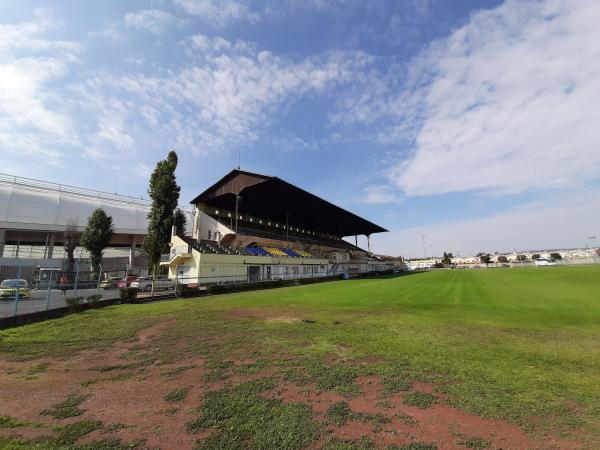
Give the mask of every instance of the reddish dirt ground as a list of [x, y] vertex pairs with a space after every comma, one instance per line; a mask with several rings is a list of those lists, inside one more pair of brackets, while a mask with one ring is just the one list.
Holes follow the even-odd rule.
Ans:
[[[84, 351], [70, 358], [44, 358], [26, 362], [0, 361], [0, 414], [47, 424], [69, 423], [86, 419], [101, 420], [105, 425], [118, 424], [122, 426], [92, 432], [79, 442], [87, 442], [112, 437], [128, 441], [142, 438], [148, 447], [190, 449], [202, 435], [186, 434], [183, 424], [195, 416], [193, 410], [201, 404], [203, 393], [223, 387], [223, 382], [209, 383], [202, 379], [208, 371], [201, 359], [179, 361], [175, 364], [152, 364], [102, 372], [96, 369], [100, 366], [132, 363], [121, 356], [136, 347], [150, 344], [171, 323], [165, 322], [140, 331], [135, 339], [118, 342], [107, 349]], [[378, 448], [393, 444], [400, 445], [416, 442], [435, 443], [439, 449], [465, 449], [464, 439], [475, 436], [489, 442], [497, 449], [568, 449], [581, 448], [577, 444], [551, 435], [531, 437], [517, 426], [500, 420], [485, 419], [441, 403], [422, 409], [403, 403], [403, 392], [382, 397], [382, 386], [379, 377], [369, 376], [356, 379], [363, 393], [351, 399], [329, 391], [320, 391], [313, 385], [299, 386], [279, 379], [278, 387], [262, 395], [288, 402], [302, 402], [312, 406], [316, 421], [326, 423], [325, 412], [332, 403], [346, 400], [352, 412], [375, 414], [389, 418], [389, 422], [377, 424], [372, 420], [352, 420], [341, 426], [325, 425], [326, 432], [313, 446], [317, 449], [333, 437], [356, 441], [367, 435]], [[39, 413], [72, 394], [90, 395], [79, 407], [85, 412], [80, 416], [58, 421]], [[12, 429], [0, 429], [2, 435], [19, 435], [29, 439], [52, 433], [46, 429], [25, 427]], [[275, 368], [266, 368], [258, 374], [241, 376], [230, 370], [230, 384], [278, 373]], [[165, 396], [171, 389], [191, 387], [190, 393], [183, 401], [172, 403], [166, 401]], [[434, 394], [442, 402], [433, 385], [417, 382], [412, 386], [415, 390]], [[28, 369], [38, 364], [47, 364], [46, 369], [34, 375], [27, 375]], [[186, 369], [177, 374], [167, 375], [178, 368]], [[252, 360], [238, 361], [237, 365], [252, 363]]]

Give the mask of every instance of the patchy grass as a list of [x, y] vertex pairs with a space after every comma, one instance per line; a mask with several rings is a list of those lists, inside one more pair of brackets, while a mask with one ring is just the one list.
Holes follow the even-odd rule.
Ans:
[[90, 370], [101, 372], [107, 372], [125, 370], [129, 369], [142, 367], [148, 364], [147, 362], [137, 362], [135, 363], [119, 364], [107, 365], [99, 366], [91, 368]]
[[[370, 374], [385, 377], [383, 393], [406, 392], [406, 379], [433, 382], [449, 404], [481, 416], [504, 419], [541, 432], [566, 430], [576, 436], [584, 433], [591, 442], [600, 441], [600, 412], [595, 403], [600, 362], [595, 349], [600, 348], [600, 266], [457, 271], [438, 271], [399, 277], [378, 277], [210, 297], [140, 305], [122, 305], [87, 311], [50, 321], [0, 331], [0, 357], [7, 361], [49, 357], [68, 357], [81, 350], [108, 347], [117, 340], [132, 339], [139, 330], [174, 317], [175, 321], [132, 356], [167, 364], [193, 358], [214, 359], [207, 368], [241, 374], [262, 370], [251, 364], [235, 367], [225, 361], [268, 360], [271, 367], [278, 366], [285, 380], [300, 384], [315, 384], [319, 390], [330, 390], [347, 395], [359, 395], [356, 376]], [[267, 319], [286, 316], [313, 319], [314, 324]], [[273, 361], [279, 358], [293, 362], [280, 366]], [[378, 361], [355, 366], [348, 361]]]
[[492, 448], [492, 444], [488, 441], [484, 439], [477, 437], [462, 437], [458, 442], [458, 444], [467, 447], [467, 448], [480, 450]]
[[408, 405], [414, 406], [423, 409], [431, 407], [436, 401], [435, 396], [431, 394], [415, 391], [411, 391], [404, 394], [403, 398], [403, 402]]
[[10, 416], [0, 416], [0, 428], [8, 428], [31, 427], [44, 427], [45, 425], [43, 424], [27, 420], [18, 419]]
[[355, 383], [355, 378], [361, 374], [358, 369], [349, 365], [329, 363], [319, 360], [308, 360], [303, 363], [306, 372], [316, 383], [318, 389], [325, 390], [331, 390], [341, 394], [351, 396], [360, 394], [361, 390]]
[[172, 390], [166, 394], [165, 399], [166, 401], [171, 402], [178, 402], [184, 400], [188, 395], [192, 388], [190, 385], [189, 387], [185, 387], [177, 389]]
[[203, 375], [203, 381], [207, 382], [208, 383], [213, 383], [226, 380], [230, 377], [228, 370], [224, 369], [216, 369], [208, 372]]
[[328, 422], [337, 426], [343, 425], [350, 419], [351, 415], [351, 411], [347, 402], [343, 401], [339, 401], [334, 403], [330, 405], [325, 414]]
[[412, 381], [405, 378], [401, 378], [395, 377], [394, 378], [388, 377], [384, 377], [382, 380], [383, 388], [383, 394], [386, 395], [410, 390], [412, 386]]
[[198, 417], [185, 425], [189, 432], [196, 432], [207, 429], [214, 430], [207, 438], [198, 442], [196, 449], [213, 449], [217, 448], [239, 450], [250, 448], [258, 448], [266, 450], [293, 449], [301, 449], [312, 443], [317, 436], [318, 426], [312, 418], [312, 410], [307, 405], [289, 403], [260, 396], [260, 392], [273, 388], [277, 385], [272, 378], [265, 378], [205, 394]]
[[352, 412], [347, 402], [343, 401], [339, 401], [331, 404], [325, 414], [328, 423], [338, 426], [341, 426], [345, 424], [350, 420], [355, 420], [363, 422], [372, 422], [377, 425], [387, 424], [391, 422], [391, 418], [385, 415], [362, 412]]
[[7, 427], [13, 428], [26, 427], [37, 427], [50, 429], [54, 431], [53, 435], [48, 435], [29, 440], [16, 437], [10, 437], [0, 436], [0, 448], [8, 450], [48, 450], [52, 449], [75, 450], [128, 450], [141, 449], [143, 445], [143, 441], [134, 441], [126, 443], [118, 439], [106, 439], [92, 442], [85, 444], [77, 444], [78, 440], [92, 432], [98, 430], [105, 432], [112, 432], [123, 427], [115, 428], [113, 424], [106, 429], [101, 421], [87, 420], [72, 423], [65, 425], [60, 425], [54, 426], [16, 419], [3, 416], [0, 419], [0, 423]]
[[433, 444], [421, 442], [412, 443], [400, 446], [390, 446], [386, 447], [386, 450], [437, 450], [437, 446]]
[[330, 440], [323, 446], [323, 450], [369, 450], [374, 448], [372, 441], [368, 437], [364, 436], [358, 441], [336, 439], [336, 438]]
[[65, 418], [80, 416], [84, 411], [78, 407], [79, 405], [88, 398], [88, 395], [71, 395], [65, 400], [54, 405], [49, 409], [43, 410], [40, 414], [50, 416], [56, 419], [67, 419]]
[[185, 365], [176, 368], [172, 370], [162, 372], [160, 376], [170, 379], [175, 379], [179, 377], [184, 373], [189, 370], [198, 367], [195, 365]]
[[73, 444], [80, 438], [90, 433], [103, 427], [103, 423], [100, 421], [87, 420], [85, 421], [77, 422], [59, 427], [57, 430], [57, 434], [52, 440], [54, 444], [61, 445], [66, 445]]

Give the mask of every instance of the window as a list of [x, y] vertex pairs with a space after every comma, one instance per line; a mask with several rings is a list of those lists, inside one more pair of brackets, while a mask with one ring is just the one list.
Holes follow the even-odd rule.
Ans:
[[208, 240], [211, 240], [211, 230], [208, 230]]

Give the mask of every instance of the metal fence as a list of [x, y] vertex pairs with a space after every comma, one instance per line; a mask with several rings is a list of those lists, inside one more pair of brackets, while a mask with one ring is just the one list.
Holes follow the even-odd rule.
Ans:
[[255, 283], [282, 280], [299, 280], [311, 278], [318, 278], [347, 275], [362, 274], [377, 272], [384, 272], [394, 270], [392, 265], [350, 264], [266, 264], [252, 263], [254, 264], [237, 264], [201, 265], [193, 274], [186, 265], [177, 267], [176, 283], [200, 288], [215, 285]]
[[121, 263], [103, 266], [94, 271], [86, 261], [77, 260], [72, 263], [55, 259], [37, 260], [19, 259], [15, 258], [0, 265], [0, 317], [16, 316], [66, 306], [69, 298], [76, 298], [82, 303], [105, 299], [116, 299], [120, 296], [119, 287], [131, 287], [132, 283], [138, 283], [140, 290], [138, 297], [143, 299], [158, 294], [175, 293], [175, 282], [158, 273], [149, 276], [147, 268], [133, 267]]

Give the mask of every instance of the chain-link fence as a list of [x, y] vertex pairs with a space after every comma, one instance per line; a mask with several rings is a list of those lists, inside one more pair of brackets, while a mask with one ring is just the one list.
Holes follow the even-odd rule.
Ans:
[[77, 260], [73, 261], [52, 259], [44, 260], [13, 259], [8, 263], [4, 262], [0, 267], [0, 318], [21, 315], [66, 306], [69, 301], [82, 303], [119, 298], [119, 288], [136, 287], [141, 291], [137, 298], [144, 299], [155, 295], [173, 294], [175, 290], [175, 283], [159, 272], [149, 275], [147, 268], [133, 267], [121, 263], [104, 265], [95, 271], [88, 262]]

